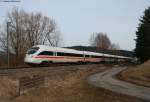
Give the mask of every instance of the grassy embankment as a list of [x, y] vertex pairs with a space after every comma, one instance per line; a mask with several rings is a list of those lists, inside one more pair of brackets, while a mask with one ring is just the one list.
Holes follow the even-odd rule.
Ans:
[[124, 71], [119, 74], [119, 78], [126, 81], [140, 85], [141, 85], [145, 86], [150, 87], [150, 61], [149, 61], [145, 62], [145, 63], [134, 67], [128, 68], [128, 69]]

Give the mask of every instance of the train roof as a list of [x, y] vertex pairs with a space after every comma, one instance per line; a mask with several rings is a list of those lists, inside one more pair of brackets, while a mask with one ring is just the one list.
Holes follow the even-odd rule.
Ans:
[[84, 51], [84, 54], [87, 55], [92, 55], [99, 56], [103, 56], [103, 53], [99, 53], [87, 51]]
[[80, 51], [72, 49], [63, 48], [59, 47], [55, 47], [44, 45], [37, 45], [32, 47], [40, 47], [38, 48], [43, 49], [47, 51], [53, 51], [60, 52], [73, 53], [82, 54]]

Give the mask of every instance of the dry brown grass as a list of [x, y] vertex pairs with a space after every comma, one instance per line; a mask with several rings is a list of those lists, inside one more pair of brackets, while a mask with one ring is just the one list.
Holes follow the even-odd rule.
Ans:
[[120, 78], [127, 81], [141, 85], [142, 85], [150, 87], [150, 61], [145, 62], [144, 64], [137, 66], [129, 68], [128, 69], [124, 71], [119, 74]]
[[7, 76], [1, 76], [0, 79], [0, 100], [3, 100], [12, 99], [16, 97], [17, 97], [18, 93], [18, 81], [14, 78]]
[[[8, 101], [9, 102], [141, 102], [140, 100], [125, 96], [113, 93], [109, 91], [102, 89], [94, 87], [88, 84], [86, 80], [87, 80], [87, 76], [88, 76], [91, 74], [101, 72], [103, 71], [111, 68], [111, 66], [109, 67], [105, 67], [102, 65], [88, 65], [86, 68], [77, 70], [78, 71], [61, 71], [63, 72], [57, 71], [50, 71], [42, 72], [42, 74], [44, 74], [47, 76], [45, 85], [38, 88], [34, 88], [27, 93], [18, 97], [15, 99]], [[84, 67], [86, 66], [74, 66], [77, 67]], [[70, 67], [73, 68], [75, 67]]]

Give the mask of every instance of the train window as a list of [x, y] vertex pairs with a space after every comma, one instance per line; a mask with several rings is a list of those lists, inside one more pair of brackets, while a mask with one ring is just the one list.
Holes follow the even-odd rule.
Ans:
[[57, 56], [66, 56], [79, 57], [84, 57], [82, 56], [84, 55], [80, 54], [69, 53], [57, 52]]
[[39, 49], [39, 47], [34, 47], [30, 48], [27, 52], [27, 54], [32, 54], [36, 53]]
[[53, 53], [53, 52], [48, 51], [44, 51], [38, 54], [41, 55], [51, 55], [52, 57]]
[[82, 56], [84, 55], [80, 54], [68, 53], [67, 52], [67, 56], [78, 57], [84, 57]]
[[101, 56], [92, 56], [95, 58], [101, 58]]
[[95, 58], [101, 58], [101, 56], [95, 56], [93, 55], [90, 57]]
[[85, 55], [85, 57], [90, 57], [90, 55]]
[[65, 56], [65, 53], [61, 52], [57, 52], [57, 56]]

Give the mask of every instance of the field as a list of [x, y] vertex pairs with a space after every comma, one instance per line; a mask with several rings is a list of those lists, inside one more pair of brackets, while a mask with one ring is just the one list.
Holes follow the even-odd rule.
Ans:
[[128, 68], [128, 69], [124, 71], [119, 74], [119, 78], [123, 80], [128, 81], [132, 83], [133, 83], [145, 86], [150, 87], [150, 61], [145, 62], [144, 64]]
[[[0, 87], [0, 102], [142, 102], [139, 100], [134, 98], [121, 95], [99, 88], [94, 87], [88, 84], [87, 81], [87, 76], [91, 75], [92, 74], [104, 71], [109, 69], [113, 67], [113, 65], [107, 65], [98, 64], [94, 64], [90, 65], [84, 65], [70, 66], [66, 66], [72, 69], [77, 69], [72, 71], [53, 70], [43, 70], [41, 71], [37, 70], [30, 72], [25, 72], [25, 71], [11, 75], [5, 76], [1, 76], [0, 79], [1, 80]], [[18, 93], [18, 78], [24, 76], [30, 76], [35, 74], [38, 74], [45, 75], [46, 79], [45, 84], [37, 88], [32, 88], [22, 95], [18, 96], [17, 91]], [[66, 67], [64, 66], [65, 67], [60, 67], [60, 69]], [[75, 68], [79, 67], [78, 68], [78, 69]]]

